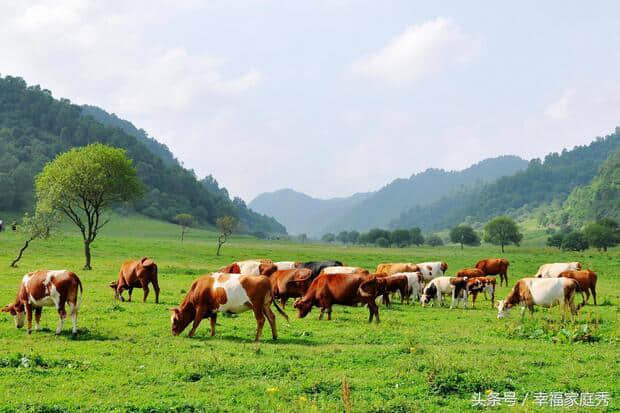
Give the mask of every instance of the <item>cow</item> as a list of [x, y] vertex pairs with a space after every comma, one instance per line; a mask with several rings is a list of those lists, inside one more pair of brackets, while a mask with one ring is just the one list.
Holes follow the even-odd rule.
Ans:
[[372, 322], [373, 316], [375, 316], [375, 321], [379, 323], [379, 315], [378, 308], [375, 302], [375, 298], [383, 292], [381, 279], [370, 275], [362, 274], [321, 274], [314, 279], [304, 296], [296, 301], [294, 306], [298, 311], [298, 317], [303, 318], [308, 314], [315, 305], [321, 308], [319, 320], [321, 320], [325, 311], [327, 311], [329, 321], [331, 317], [332, 306], [336, 304], [350, 306], [355, 306], [359, 303], [367, 304], [369, 311], [369, 322]]
[[263, 259], [261, 260], [252, 260], [238, 261], [220, 269], [218, 272], [225, 273], [229, 273], [249, 275], [264, 275], [269, 276], [278, 269], [277, 267], [271, 260]]
[[510, 309], [516, 305], [522, 304], [521, 315], [521, 320], [523, 318], [526, 306], [529, 310], [533, 319], [534, 305], [549, 307], [563, 303], [565, 314], [570, 307], [572, 317], [576, 315], [578, 311], [574, 304], [574, 298], [579, 286], [575, 280], [568, 278], [523, 278], [516, 283], [505, 299], [498, 302], [498, 319], [506, 317]]
[[402, 272], [393, 274], [393, 276], [406, 276], [408, 281], [408, 285], [407, 292], [405, 297], [408, 304], [412, 296], [414, 297], [413, 302], [420, 299], [420, 296], [424, 286], [424, 282], [422, 274], [419, 272]]
[[480, 269], [476, 268], [463, 268], [456, 273], [456, 277], [469, 277], [467, 278], [476, 277], [483, 277], [486, 275], [484, 271]]
[[58, 336], [62, 331], [66, 317], [65, 303], [69, 305], [72, 324], [72, 334], [77, 336], [77, 320], [78, 312], [83, 296], [83, 288], [80, 280], [75, 273], [65, 270], [39, 270], [24, 275], [14, 302], [4, 307], [1, 311], [10, 313], [14, 317], [16, 328], [22, 328], [24, 324], [24, 317], [26, 317], [28, 334], [32, 333], [32, 316], [33, 310], [35, 315], [35, 330], [39, 330], [42, 307], [47, 306], [55, 306], [60, 317], [59, 323], [55, 331]]
[[484, 286], [483, 282], [478, 278], [458, 277], [450, 278], [450, 282], [453, 286], [451, 308], [458, 307], [458, 303], [459, 299], [462, 299], [464, 308], [467, 308], [468, 299], [468, 295], [472, 294], [473, 307], [475, 308], [475, 302], [477, 293], [483, 290]]
[[285, 270], [301, 268], [303, 265], [302, 263], [293, 261], [278, 261], [280, 262], [276, 262], [273, 264], [277, 266], [277, 270]]
[[327, 267], [322, 270], [321, 273], [326, 274], [348, 274], [359, 273], [368, 275], [369, 271], [360, 267], [342, 266], [334, 266], [332, 267]]
[[273, 299], [280, 299], [282, 307], [285, 307], [287, 299], [301, 297], [304, 295], [312, 281], [312, 270], [304, 268], [299, 268], [297, 269], [279, 270], [273, 273], [270, 277]]
[[343, 266], [342, 262], [333, 260], [331, 261], [315, 261], [305, 262], [302, 267], [312, 270], [312, 279], [316, 278], [320, 274], [323, 269], [327, 267], [338, 266]]
[[431, 300], [435, 301], [439, 300], [440, 306], [444, 306], [444, 294], [452, 294], [454, 287], [450, 281], [453, 277], [441, 276], [433, 279], [429, 282], [423, 290], [423, 293], [421, 297], [421, 304], [424, 308]]
[[277, 336], [275, 316], [270, 307], [272, 302], [280, 314], [288, 321], [288, 317], [273, 299], [270, 282], [268, 277], [261, 275], [228, 274], [215, 272], [211, 274], [204, 275], [194, 281], [179, 307], [169, 309], [171, 313], [171, 322], [172, 334], [178, 336], [193, 320], [193, 324], [188, 336], [192, 337], [203, 318], [209, 317], [211, 322], [211, 336], [214, 336], [218, 312], [237, 313], [253, 310], [257, 323], [255, 341], [259, 341], [266, 317], [271, 327], [273, 340], [277, 340]]
[[536, 273], [536, 278], [556, 278], [564, 271], [573, 270], [578, 271], [582, 268], [580, 262], [569, 262], [565, 263], [553, 263], [545, 264], [541, 265]]
[[586, 293], [584, 298], [583, 296], [583, 302], [579, 307], [583, 307], [589, 299], [590, 295], [590, 291], [592, 293], [594, 304], [597, 305], [596, 298], [596, 292], [597, 274], [588, 269], [581, 271], [569, 270], [561, 272], [558, 277], [568, 278], [573, 279], [577, 282], [578, 286], [578, 292]]
[[401, 305], [407, 296], [407, 294], [409, 287], [409, 280], [407, 276], [403, 275], [391, 275], [389, 276], [382, 277], [384, 286], [383, 289], [384, 291], [382, 297], [383, 304], [385, 304], [388, 308], [390, 305], [389, 294], [392, 293], [399, 292], [401, 301]]
[[149, 292], [148, 284], [151, 283], [155, 292], [155, 302], [158, 303], [160, 290], [158, 283], [158, 268], [155, 262], [144, 256], [141, 260], [129, 260], [122, 263], [119, 273], [118, 281], [112, 281], [109, 285], [115, 292], [115, 299], [124, 301], [122, 294], [124, 290], [128, 290], [128, 302], [131, 302], [132, 296], [132, 292], [134, 288], [142, 288], [144, 292], [143, 299], [145, 303]]
[[448, 267], [447, 263], [443, 262], [425, 262], [416, 264], [419, 270], [422, 274], [426, 283], [437, 277], [443, 276]]
[[380, 263], [376, 269], [376, 273], [379, 274], [391, 275], [402, 272], [414, 272], [418, 271], [417, 265], [412, 263]]
[[508, 284], [508, 273], [509, 261], [503, 258], [489, 258], [478, 261], [474, 267], [481, 270], [484, 272], [484, 275], [500, 275], [500, 288], [505, 280], [506, 287]]

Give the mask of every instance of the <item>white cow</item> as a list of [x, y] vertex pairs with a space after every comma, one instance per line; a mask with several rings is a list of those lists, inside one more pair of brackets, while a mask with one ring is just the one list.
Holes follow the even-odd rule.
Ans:
[[536, 274], [536, 277], [541, 278], [557, 278], [561, 272], [569, 270], [581, 270], [581, 264], [578, 262], [568, 262], [566, 263], [553, 263], [545, 264], [541, 265]]
[[322, 270], [321, 273], [326, 274], [343, 274], [364, 273], [368, 273], [368, 271], [364, 269], [359, 267], [341, 266], [330, 266], [332, 267], [327, 267]]
[[290, 261], [280, 261], [274, 263], [277, 267], [278, 270], [286, 270], [300, 268], [303, 266], [300, 262]]
[[430, 281], [435, 278], [443, 276], [448, 267], [447, 263], [443, 262], [424, 262], [416, 264], [423, 277], [426, 282]]
[[419, 272], [401, 272], [393, 274], [395, 276], [403, 276], [407, 277], [408, 283], [407, 297], [405, 297], [408, 302], [411, 297], [413, 297], [412, 305], [417, 299], [419, 302], [422, 291], [424, 287], [424, 282], [422, 274]]
[[427, 305], [431, 300], [435, 301], [439, 300], [440, 306], [444, 306], [444, 295], [448, 294], [452, 295], [455, 286], [450, 283], [451, 277], [444, 276], [440, 276], [432, 279], [426, 286], [423, 290], [423, 293], [421, 297], [421, 303], [423, 307]]
[[569, 306], [572, 315], [578, 314], [574, 304], [574, 297], [579, 285], [575, 280], [568, 278], [525, 278], [518, 281], [508, 295], [505, 300], [500, 300], [498, 304], [498, 318], [502, 318], [507, 316], [510, 309], [514, 306], [520, 304], [522, 305], [521, 315], [522, 319], [527, 306], [529, 308], [531, 316], [533, 317], [534, 305], [549, 307], [563, 303], [565, 312]]

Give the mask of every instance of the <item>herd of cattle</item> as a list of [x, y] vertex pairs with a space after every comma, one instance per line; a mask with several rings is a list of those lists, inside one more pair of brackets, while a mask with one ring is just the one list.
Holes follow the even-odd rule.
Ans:
[[[294, 305], [300, 318], [305, 317], [314, 306], [320, 308], [319, 320], [327, 311], [327, 319], [331, 319], [333, 304], [349, 306], [366, 305], [369, 310], [369, 323], [374, 319], [379, 323], [378, 297], [386, 306], [390, 306], [390, 294], [399, 293], [401, 303], [418, 300], [423, 307], [438, 301], [443, 307], [445, 294], [452, 296], [451, 309], [461, 301], [466, 309], [470, 294], [474, 307], [478, 293], [489, 294], [492, 308], [495, 304], [496, 274], [500, 276], [500, 286], [504, 283], [508, 286], [508, 260], [501, 258], [489, 258], [477, 262], [474, 268], [462, 268], [452, 277], [445, 275], [449, 266], [444, 262], [404, 263], [383, 263], [378, 265], [374, 273], [359, 267], [344, 266], [341, 261], [314, 261], [302, 263], [290, 261], [274, 262], [268, 259], [247, 260], [232, 263], [216, 272], [202, 276], [194, 281], [179, 307], [170, 309], [172, 334], [179, 335], [191, 322], [190, 338], [194, 334], [203, 318], [210, 318], [211, 336], [215, 335], [217, 313], [237, 313], [253, 310], [257, 324], [255, 340], [259, 341], [266, 318], [270, 325], [273, 338], [277, 338], [275, 315], [271, 309], [272, 302], [279, 313], [288, 321], [288, 316], [282, 309], [289, 298], [296, 298]], [[521, 317], [527, 307], [533, 315], [534, 305], [549, 306], [560, 304], [574, 316], [587, 301], [591, 292], [596, 306], [596, 274], [589, 270], [582, 270], [579, 262], [545, 264], [541, 266], [534, 277], [519, 280], [504, 300], [498, 302], [498, 318], [505, 317], [511, 307], [522, 304]], [[39, 329], [42, 306], [54, 306], [61, 318], [55, 333], [61, 333], [66, 317], [65, 305], [69, 305], [73, 335], [77, 334], [77, 316], [82, 297], [82, 284], [75, 273], [65, 270], [40, 270], [25, 275], [21, 282], [15, 301], [1, 309], [14, 317], [16, 328], [22, 328], [26, 318], [28, 333], [32, 332], [32, 314], [35, 314], [35, 329]], [[124, 301], [123, 293], [127, 289], [129, 302], [134, 288], [143, 288], [143, 302], [148, 298], [150, 283], [155, 291], [155, 303], [159, 302], [158, 268], [155, 262], [145, 257], [140, 260], [123, 262], [118, 279], [110, 284], [117, 299]], [[574, 298], [577, 292], [584, 294], [583, 303], [575, 307]]]

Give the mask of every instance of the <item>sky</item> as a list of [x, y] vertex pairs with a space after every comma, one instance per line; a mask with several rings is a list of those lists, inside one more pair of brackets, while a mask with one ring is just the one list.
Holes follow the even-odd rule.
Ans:
[[80, 1], [0, 0], [0, 75], [19, 76], [77, 104], [94, 104], [135, 124], [166, 145], [185, 166], [194, 170], [199, 178], [211, 174], [233, 194], [249, 201], [261, 193], [288, 187], [322, 199], [375, 190], [399, 177], [407, 177], [431, 167], [457, 171], [488, 157], [513, 154], [529, 159], [589, 142], [612, 132], [620, 123], [620, 2], [538, 1], [500, 2], [478, 1], [444, 1], [440, 2], [339, 0], [289, 1], [251, 0], [220, 1], [171, 0], [86, 2]]

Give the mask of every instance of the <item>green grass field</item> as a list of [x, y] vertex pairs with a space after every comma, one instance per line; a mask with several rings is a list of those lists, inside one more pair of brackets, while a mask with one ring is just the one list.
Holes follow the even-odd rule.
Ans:
[[[93, 246], [93, 271], [83, 271], [82, 242], [72, 227], [50, 241], [33, 243], [17, 269], [7, 267], [21, 243], [12, 232], [0, 232], [0, 305], [13, 300], [23, 273], [40, 268], [75, 270], [84, 284], [84, 299], [79, 318], [80, 334], [76, 340], [70, 336], [70, 322], [58, 338], [53, 332], [59, 318], [53, 308], [43, 309], [42, 331], [27, 335], [25, 330], [17, 330], [8, 314], [0, 314], [0, 411], [244, 411], [345, 411], [366, 412], [469, 411], [474, 393], [515, 391], [520, 401], [526, 393], [530, 394], [525, 406], [511, 409], [518, 411], [540, 411], [532, 401], [532, 392], [610, 392], [609, 411], [620, 409], [618, 312], [620, 300], [620, 251], [569, 253], [538, 247], [509, 247], [503, 256], [510, 260], [510, 286], [519, 278], [533, 273], [541, 263], [577, 260], [598, 273], [598, 306], [585, 306], [577, 323], [560, 324], [560, 310], [538, 310], [533, 321], [519, 322], [517, 310], [507, 320], [498, 320], [489, 302], [480, 297], [476, 309], [423, 308], [396, 304], [391, 310], [380, 306], [381, 324], [367, 324], [368, 309], [335, 306], [332, 321], [319, 321], [316, 308], [304, 319], [297, 319], [289, 301], [290, 326], [276, 313], [280, 339], [273, 343], [267, 324], [260, 344], [253, 343], [255, 322], [251, 311], [234, 318], [219, 316], [217, 337], [209, 337], [208, 321], [203, 323], [194, 338], [171, 336], [168, 307], [177, 306], [194, 278], [237, 259], [261, 257], [283, 260], [339, 259], [348, 264], [374, 269], [379, 262], [445, 260], [449, 265], [448, 275], [459, 268], [473, 265], [479, 258], [501, 255], [496, 247], [467, 248], [462, 251], [456, 247], [387, 249], [267, 242], [237, 236], [224, 246], [222, 257], [215, 257], [215, 233], [193, 229], [181, 245], [176, 226], [135, 217], [115, 217]], [[148, 304], [141, 303], [142, 291], [134, 290], [134, 303], [116, 303], [108, 283], [117, 277], [120, 261], [146, 255], [157, 260], [162, 293], [157, 306], [152, 291]], [[509, 289], [503, 286], [497, 296], [503, 298]]]

